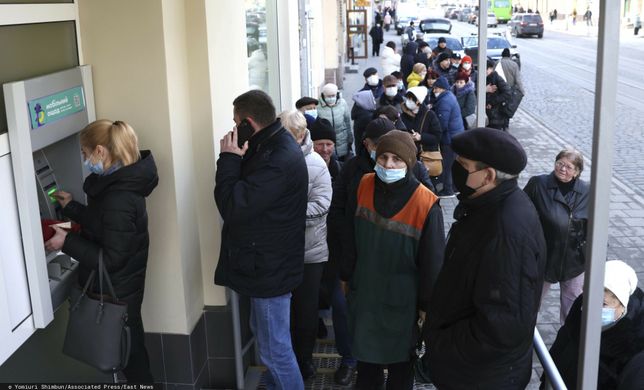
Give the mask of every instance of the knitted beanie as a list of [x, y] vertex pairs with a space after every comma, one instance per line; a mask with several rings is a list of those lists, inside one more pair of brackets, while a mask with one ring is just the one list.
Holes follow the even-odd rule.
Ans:
[[386, 152], [395, 154], [405, 162], [409, 171], [413, 168], [416, 162], [417, 149], [410, 133], [398, 130], [391, 130], [384, 135], [379, 139], [376, 151], [376, 155], [377, 157]]

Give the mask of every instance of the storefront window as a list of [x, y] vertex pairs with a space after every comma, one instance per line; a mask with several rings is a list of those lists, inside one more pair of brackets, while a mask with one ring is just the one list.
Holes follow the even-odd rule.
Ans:
[[[10, 53], [10, 55], [3, 55], [0, 64], [0, 85], [8, 82], [30, 78], [70, 68], [79, 65], [75, 25], [74, 21], [0, 26], [0, 53]], [[0, 135], [7, 132], [6, 114], [3, 94], [0, 90]]]
[[249, 83], [250, 89], [259, 89], [268, 93], [277, 105], [279, 101], [279, 73], [277, 27], [277, 11], [276, 0], [245, 0], [246, 20], [246, 29]]

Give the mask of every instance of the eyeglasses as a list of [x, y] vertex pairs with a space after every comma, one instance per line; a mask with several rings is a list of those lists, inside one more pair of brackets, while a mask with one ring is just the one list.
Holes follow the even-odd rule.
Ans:
[[556, 168], [569, 171], [573, 171], [576, 169], [575, 166], [568, 164], [562, 161], [555, 161], [557, 162], [555, 164]]

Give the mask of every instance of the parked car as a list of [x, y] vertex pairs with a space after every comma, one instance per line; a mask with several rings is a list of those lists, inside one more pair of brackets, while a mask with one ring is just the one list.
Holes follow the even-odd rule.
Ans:
[[426, 43], [427, 42], [432, 49], [436, 48], [438, 45], [438, 38], [444, 37], [446, 41], [446, 45], [452, 52], [457, 53], [463, 56], [466, 54], [464, 48], [462, 44], [461, 38], [443, 34], [437, 33], [425, 33], [423, 39]]
[[452, 7], [450, 6], [445, 9], [444, 17], [447, 18], [449, 18], [453, 10], [457, 8], [456, 7]]
[[469, 20], [469, 18], [472, 13], [472, 9], [467, 7], [463, 9], [459, 15], [458, 20], [464, 22], [468, 22]]
[[[447, 39], [451, 32], [452, 26], [451, 22], [447, 19], [441, 18], [428, 18], [420, 21], [418, 25], [418, 29], [415, 31], [417, 36], [420, 32], [426, 36], [433, 34], [439, 34], [436, 36], [445, 36]], [[402, 47], [405, 47], [409, 39], [406, 34], [402, 34], [401, 41]], [[454, 38], [456, 41], [461, 42], [459, 40]], [[427, 41], [426, 39], [423, 40]]]
[[[511, 59], [514, 61], [521, 67], [520, 55], [515, 44], [514, 46], [501, 34], [497, 35], [488, 36], [487, 41], [487, 58], [497, 61], [501, 58], [502, 51], [506, 48], [510, 49]], [[472, 35], [470, 36], [465, 36], [461, 38], [465, 54], [471, 57], [473, 61], [473, 66], [478, 66], [478, 35]]]
[[459, 9], [453, 9], [449, 16], [449, 19], [456, 20], [458, 19], [461, 12], [461, 10]]
[[520, 14], [515, 14], [508, 23], [508, 28], [512, 36], [521, 37], [527, 35], [537, 35], [539, 39], [543, 37], [544, 25], [541, 15], [532, 13], [531, 14], [525, 13]]
[[[498, 25], [498, 21], [494, 13], [493, 12], [489, 12], [487, 16], [487, 26], [490, 27], [497, 27]], [[475, 23], [478, 27], [479, 23], [479, 18], [477, 18], [475, 22]]]

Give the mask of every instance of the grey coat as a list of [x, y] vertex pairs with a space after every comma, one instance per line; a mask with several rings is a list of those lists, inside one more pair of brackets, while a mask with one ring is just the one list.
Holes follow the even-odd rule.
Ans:
[[308, 173], [308, 191], [306, 221], [305, 240], [305, 248], [304, 263], [307, 264], [325, 262], [328, 260], [327, 232], [326, 221], [331, 202], [332, 192], [331, 179], [330, 174], [325, 162], [320, 155], [313, 151], [313, 144], [308, 129], [306, 136], [301, 147], [306, 162]]
[[500, 61], [506, 81], [511, 88], [516, 86], [517, 89], [525, 96], [525, 91], [521, 79], [520, 70], [518, 64], [509, 58], [505, 57], [500, 60]]

